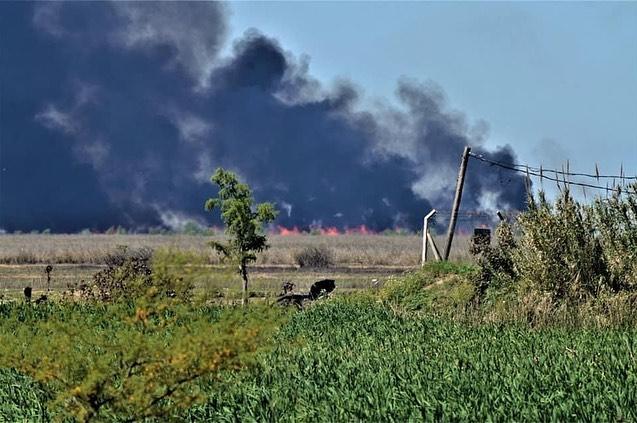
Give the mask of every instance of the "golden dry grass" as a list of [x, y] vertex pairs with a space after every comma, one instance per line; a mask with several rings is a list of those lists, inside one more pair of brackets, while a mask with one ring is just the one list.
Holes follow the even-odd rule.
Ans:
[[[105, 256], [117, 250], [118, 246], [126, 246], [132, 249], [144, 247], [156, 248], [169, 248], [206, 256], [211, 264], [219, 264], [219, 258], [207, 244], [213, 237], [193, 235], [105, 235], [99, 234], [79, 235], [22, 235], [0, 235], [0, 263], [7, 264], [61, 263], [74, 264], [103, 264]], [[416, 235], [389, 236], [385, 235], [343, 235], [335, 236], [313, 235], [302, 235], [286, 236], [274, 235], [269, 237], [271, 248], [259, 255], [256, 265], [295, 265], [294, 254], [305, 247], [313, 245], [325, 245], [333, 252], [335, 266], [415, 266], [419, 264], [421, 252], [421, 238]], [[468, 236], [456, 236], [450, 259], [457, 261], [469, 261]], [[444, 238], [438, 236], [435, 240], [442, 251]]]

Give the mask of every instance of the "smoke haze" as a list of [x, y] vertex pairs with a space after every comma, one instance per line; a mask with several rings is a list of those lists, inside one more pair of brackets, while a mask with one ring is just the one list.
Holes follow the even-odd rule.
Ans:
[[[226, 40], [226, 7], [218, 3], [0, 3], [0, 227], [10, 231], [48, 228], [61, 233], [88, 228], [102, 230], [114, 224], [132, 228], [180, 225], [186, 220], [215, 223], [203, 210], [204, 200], [216, 193], [208, 178], [218, 165], [234, 170], [253, 187], [258, 200], [275, 201], [282, 212], [276, 223], [287, 227], [319, 225], [343, 228], [362, 225], [378, 230], [396, 226], [416, 228], [430, 207], [447, 209], [451, 203], [460, 156], [465, 145], [504, 163], [516, 161], [509, 146], [490, 152], [482, 147], [489, 132], [486, 123], [471, 124], [463, 114], [449, 109], [443, 90], [434, 84], [405, 79], [398, 80], [395, 99], [368, 106], [361, 91], [346, 80], [327, 87], [312, 78], [307, 61], [284, 49], [277, 41], [253, 29], [237, 40]], [[470, 163], [462, 204], [465, 209], [523, 208], [524, 178]], [[219, 54], [226, 42], [233, 42], [232, 53], [226, 57]]]

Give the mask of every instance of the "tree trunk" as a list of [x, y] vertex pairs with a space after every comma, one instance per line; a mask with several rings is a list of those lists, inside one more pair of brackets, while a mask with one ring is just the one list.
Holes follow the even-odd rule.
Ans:
[[247, 305], [248, 301], [248, 281], [249, 283], [248, 276], [247, 267], [246, 263], [242, 261], [240, 265], [240, 273], [243, 280], [242, 289], [242, 305]]

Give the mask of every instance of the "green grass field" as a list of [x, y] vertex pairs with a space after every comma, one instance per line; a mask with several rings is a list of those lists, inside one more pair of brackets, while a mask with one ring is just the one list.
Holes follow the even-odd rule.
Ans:
[[490, 325], [474, 327], [426, 317], [402, 317], [371, 301], [337, 301], [318, 306], [306, 312], [297, 314], [281, 331], [276, 350], [264, 355], [258, 366], [242, 375], [231, 378], [228, 389], [215, 391], [207, 404], [192, 411], [192, 418], [213, 421], [417, 421], [447, 420], [482, 421], [634, 421], [637, 417], [637, 340], [635, 331], [595, 330], [532, 330], [523, 327]]
[[[162, 287], [142, 285], [138, 296], [109, 303], [61, 300], [64, 287], [90, 278], [103, 264], [54, 262], [52, 299], [40, 305], [20, 301], [20, 289], [28, 285], [40, 292], [45, 288], [44, 261], [14, 263], [8, 258], [0, 268], [4, 299], [0, 303], [0, 421], [228, 421], [637, 421], [637, 295], [631, 291], [557, 301], [531, 284], [517, 283], [477, 298], [479, 269], [472, 263], [436, 263], [405, 274], [413, 265], [386, 266], [383, 256], [412, 257], [403, 250], [414, 239], [381, 236], [330, 238], [304, 236], [273, 241], [273, 257], [287, 258], [251, 267], [253, 303], [245, 308], [237, 307], [239, 280], [234, 271], [208, 259], [183, 263], [178, 260], [203, 257], [201, 251], [181, 245], [175, 261], [156, 261], [153, 283], [180, 283], [182, 276], [194, 284], [195, 300], [162, 296]], [[296, 282], [299, 291], [307, 290], [313, 281], [325, 277], [336, 278], [338, 288], [331, 297], [305, 306], [302, 310], [274, 307], [273, 299], [285, 279]], [[289, 262], [303, 245], [326, 244], [337, 257], [331, 268], [300, 269]], [[347, 248], [355, 248], [357, 241], [369, 259], [345, 261]], [[40, 246], [43, 260], [60, 257]], [[60, 239], [49, 238], [52, 247]]]
[[[351, 298], [328, 300], [295, 315], [276, 333], [273, 347], [263, 349], [255, 363], [240, 371], [224, 372], [218, 380], [197, 382], [205, 394], [204, 402], [171, 417], [183, 421], [437, 421], [634, 421], [637, 417], [637, 333], [633, 330], [574, 330], [555, 328], [536, 330], [514, 325], [468, 325], [422, 315], [417, 317], [398, 314], [371, 298]], [[46, 391], [14, 372], [1, 372], [3, 404], [0, 408], [0, 421], [48, 421], [45, 407]], [[125, 416], [110, 415], [108, 419], [125, 420]]]

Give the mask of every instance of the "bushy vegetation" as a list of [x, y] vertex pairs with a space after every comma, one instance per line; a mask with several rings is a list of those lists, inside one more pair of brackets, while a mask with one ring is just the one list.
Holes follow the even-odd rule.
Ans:
[[[112, 270], [118, 277], [126, 274], [119, 285], [113, 285], [108, 301], [90, 296], [79, 302], [46, 303], [38, 305], [27, 303], [9, 303], [0, 305], [0, 368], [18, 370], [20, 378], [14, 378], [13, 384], [41, 383], [50, 399], [46, 409], [54, 416], [68, 417], [78, 421], [118, 419], [136, 421], [146, 418], [169, 419], [203, 398], [197, 385], [200, 379], [214, 380], [216, 374], [222, 370], [244, 366], [258, 347], [264, 344], [285, 314], [283, 310], [260, 307], [243, 310], [200, 305], [188, 295], [190, 269], [180, 265], [181, 256], [172, 261], [170, 253], [154, 256], [151, 274], [130, 271], [131, 259], [126, 258]], [[3, 398], [15, 405], [30, 399]], [[7, 415], [19, 415], [9, 409]]]
[[634, 321], [634, 314], [629, 308], [637, 299], [637, 194], [635, 185], [625, 191], [589, 204], [578, 203], [565, 188], [553, 204], [541, 192], [537, 198], [529, 197], [529, 210], [520, 214], [516, 221], [503, 223], [496, 232], [497, 245], [475, 249], [480, 270], [475, 280], [482, 300], [494, 304], [508, 299], [512, 311], [528, 310], [528, 320], [546, 319], [541, 314], [563, 314], [567, 308], [579, 315], [584, 309], [591, 312], [602, 310], [596, 315], [619, 324], [617, 310], [626, 317], [625, 324]]
[[399, 277], [391, 278], [385, 285], [380, 293], [380, 299], [394, 309], [411, 312], [417, 311], [435, 315], [455, 316], [464, 314], [470, 306], [475, 294], [475, 288], [471, 282], [471, 277], [475, 274], [476, 270], [473, 266], [469, 265], [456, 264], [448, 262], [429, 262], [421, 269], [407, 273]]
[[27, 422], [44, 421], [48, 420], [49, 414], [46, 405], [51, 396], [44, 386], [31, 378], [20, 373], [12, 369], [0, 368], [0, 421], [13, 422]]
[[416, 420], [511, 421], [630, 421], [637, 420], [637, 297], [635, 256], [637, 249], [637, 193], [621, 194], [589, 204], [578, 204], [566, 190], [554, 204], [541, 195], [530, 200], [529, 210], [498, 228], [494, 245], [475, 245], [476, 265], [433, 263], [390, 280], [377, 290], [325, 300], [300, 311], [255, 305], [245, 308], [221, 307], [200, 303], [191, 293], [192, 282], [202, 268], [194, 265], [198, 256], [159, 250], [149, 257], [128, 251], [119, 256], [102, 276], [110, 295], [87, 297], [80, 302], [14, 303], [0, 304], [0, 421], [59, 419], [125, 421], [404, 421]]
[[334, 262], [334, 255], [331, 249], [326, 245], [314, 245], [310, 246], [307, 246], [294, 254], [294, 259], [300, 268], [327, 268], [333, 266]]
[[0, 373], [15, 390], [2, 394], [5, 404], [0, 419], [43, 419], [67, 415], [82, 420], [284, 421], [532, 420], [630, 421], [637, 418], [636, 328], [574, 328], [560, 323], [533, 329], [523, 320], [491, 322], [474, 319], [486, 304], [474, 304], [476, 268], [437, 262], [390, 282], [378, 293], [364, 293], [323, 301], [291, 316], [279, 308], [252, 306], [245, 308], [208, 307], [164, 297], [153, 310], [144, 298], [132, 302], [31, 305], [17, 304], [0, 306], [0, 367], [18, 369]]

